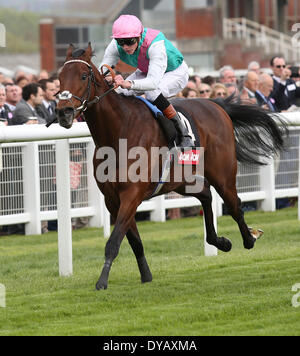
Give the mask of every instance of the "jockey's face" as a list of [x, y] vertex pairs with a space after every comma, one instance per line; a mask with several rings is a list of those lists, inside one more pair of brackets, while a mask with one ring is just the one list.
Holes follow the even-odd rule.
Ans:
[[123, 50], [124, 48], [124, 50], [127, 54], [131, 55], [136, 51], [138, 44], [138, 43], [133, 44], [135, 45], [129, 46], [124, 45]]
[[119, 43], [119, 41], [118, 40], [119, 45], [121, 45], [123, 49], [126, 53], [126, 54], [131, 55], [135, 52], [138, 47], [139, 43], [139, 39], [141, 38], [136, 38], [134, 42], [132, 43], [134, 44], [129, 44], [129, 43], [127, 44], [125, 40], [125, 43]]

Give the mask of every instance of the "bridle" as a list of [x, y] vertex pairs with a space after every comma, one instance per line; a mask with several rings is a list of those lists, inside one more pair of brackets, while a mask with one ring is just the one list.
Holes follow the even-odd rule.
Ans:
[[[75, 63], [82, 63], [86, 65], [89, 69], [88, 79], [88, 83], [85, 92], [81, 98], [67, 90], [65, 90], [56, 94], [59, 100], [65, 100], [70, 102], [74, 111], [74, 114], [78, 115], [86, 111], [88, 107], [94, 104], [99, 102], [100, 100], [118, 87], [117, 85], [112, 86], [105, 92], [101, 96], [96, 96], [90, 101], [92, 83], [96, 86], [102, 85], [96, 81], [92, 66], [87, 62], [83, 60], [79, 59], [72, 59], [74, 60], [69, 60], [64, 63], [63, 67], [68, 64]], [[111, 75], [114, 81], [115, 74], [113, 70], [113, 65], [111, 68], [109, 65], [103, 64], [100, 69], [101, 74], [105, 77], [109, 74]], [[73, 101], [71, 100], [73, 97], [82, 104], [79, 106], [75, 107]], [[46, 125], [48, 128], [56, 119], [55, 117], [54, 120]], [[103, 67], [108, 68], [103, 74]]]
[[[116, 88], [115, 86], [110, 88], [110, 89], [100, 96], [95, 96], [94, 99], [90, 100], [91, 91], [91, 87], [92, 83], [100, 87], [100, 84], [96, 81], [92, 66], [87, 62], [83, 60], [77, 59], [69, 60], [64, 63], [63, 67], [68, 64], [75, 63], [82, 63], [86, 65], [89, 69], [88, 79], [88, 83], [85, 92], [81, 98], [73, 94], [69, 91], [64, 91], [58, 94], [59, 100], [67, 100], [71, 101], [72, 96], [79, 101], [80, 101], [81, 105], [77, 107], [73, 107], [75, 111], [80, 111], [84, 112], [88, 107], [98, 102], [102, 98], [108, 94]], [[101, 73], [104, 77], [108, 74], [112, 74], [111, 75], [114, 80], [115, 74], [110, 66], [104, 64], [100, 69]], [[107, 67], [107, 71], [103, 74], [103, 67]]]

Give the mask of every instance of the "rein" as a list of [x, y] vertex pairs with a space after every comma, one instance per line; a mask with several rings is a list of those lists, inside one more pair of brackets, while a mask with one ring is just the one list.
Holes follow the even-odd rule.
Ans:
[[[99, 96], [95, 96], [95, 98], [87, 103], [86, 105], [89, 106], [99, 102], [101, 99], [114, 90], [119, 86], [117, 84], [110, 88], [110, 89]], [[114, 81], [115, 75], [115, 74], [113, 70], [114, 66], [110, 67], [110, 66], [105, 64], [100, 67], [101, 73], [104, 77], [109, 74], [112, 76], [112, 77]], [[106, 67], [107, 69], [103, 74], [103, 67]], [[94, 83], [97, 85], [100, 85], [95, 81]], [[83, 111], [84, 111], [87, 109], [85, 108]], [[87, 62], [86, 64], [88, 64]]]
[[[72, 63], [82, 63], [89, 67], [89, 71], [88, 80], [88, 84], [83, 96], [81, 98], [71, 93], [70, 91], [66, 90], [61, 93], [59, 92], [56, 94], [59, 100], [68, 100], [71, 104], [75, 113], [77, 112], [82, 113], [87, 110], [88, 107], [97, 103], [103, 98], [110, 93], [116, 89], [119, 85], [115, 85], [101, 95], [100, 96], [96, 96], [90, 101], [91, 90], [91, 86], [92, 82], [94, 85], [101, 86], [96, 80], [94, 75], [92, 66], [87, 62], [83, 60], [77, 59], [73, 59], [75, 60], [70, 60], [65, 62], [63, 66]], [[105, 78], [109, 73], [114, 81], [115, 75], [113, 70], [114, 66], [110, 67], [109, 65], [103, 64], [100, 69], [101, 73]], [[71, 100], [73, 96], [78, 101], [82, 104], [76, 108]], [[48, 127], [56, 120], [56, 116], [52, 121], [45, 125]], [[108, 68], [103, 74], [103, 67]]]

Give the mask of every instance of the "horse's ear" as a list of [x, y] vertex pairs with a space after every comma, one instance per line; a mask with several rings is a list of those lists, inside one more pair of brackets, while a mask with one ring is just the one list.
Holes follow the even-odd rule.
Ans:
[[89, 41], [88, 46], [85, 51], [86, 55], [90, 58], [92, 57], [92, 54], [93, 50], [92, 52], [91, 41], [90, 43]]
[[72, 45], [74, 44], [70, 44], [67, 50], [67, 57], [72, 57], [72, 54], [75, 49], [76, 48]]

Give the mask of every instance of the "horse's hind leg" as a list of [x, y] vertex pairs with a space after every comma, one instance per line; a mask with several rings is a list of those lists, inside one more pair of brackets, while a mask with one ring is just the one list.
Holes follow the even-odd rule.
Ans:
[[205, 178], [203, 191], [196, 197], [200, 200], [203, 208], [204, 214], [205, 223], [206, 231], [206, 239], [207, 243], [212, 245], [216, 247], [220, 250], [224, 252], [229, 252], [232, 247], [230, 240], [224, 237], [218, 237], [216, 231], [215, 231], [213, 214], [212, 205], [212, 196], [209, 183]]
[[127, 238], [132, 249], [135, 255], [141, 276], [141, 281], [142, 283], [151, 282], [152, 280], [152, 275], [149, 268], [146, 258], [145, 258], [143, 245], [137, 228], [135, 220], [134, 219], [130, 227], [130, 228], [126, 234]]
[[241, 206], [241, 200], [238, 198], [235, 184], [230, 187], [226, 187], [223, 191], [219, 193], [227, 207], [230, 214], [237, 223], [239, 227], [243, 240], [243, 244], [246, 249], [250, 249], [253, 248], [257, 238], [252, 235], [244, 219], [244, 213]]
[[230, 252], [232, 245], [230, 240], [224, 237], [218, 237], [216, 231], [215, 231], [213, 214], [212, 205], [212, 195], [210, 189], [210, 184], [205, 177], [204, 182], [203, 190], [199, 193], [195, 193], [187, 194], [181, 189], [181, 191], [177, 190], [177, 192], [186, 195], [191, 195], [200, 200], [203, 208], [204, 214], [205, 223], [206, 231], [206, 239], [207, 243], [212, 245], [216, 247], [220, 250], [224, 252]]

